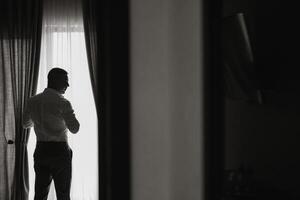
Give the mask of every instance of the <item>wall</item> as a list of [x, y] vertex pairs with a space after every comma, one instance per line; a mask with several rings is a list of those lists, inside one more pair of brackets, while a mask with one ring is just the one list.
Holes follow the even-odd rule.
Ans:
[[300, 107], [299, 103], [295, 104], [292, 102], [283, 101], [265, 105], [251, 104], [245, 102], [226, 99], [225, 122], [225, 131], [226, 135], [225, 144], [225, 159], [226, 169], [237, 169], [243, 164], [253, 169], [255, 178], [263, 183], [267, 187], [273, 187], [286, 192], [298, 198], [300, 197], [298, 186], [298, 181], [300, 178], [300, 159], [299, 155], [300, 149], [299, 143], [300, 137], [300, 127], [299, 125], [300, 117], [299, 113]]
[[295, 3], [278, 0], [266, 0], [262, 1], [256, 0], [222, 0], [223, 4], [223, 16], [226, 17], [240, 12], [244, 13], [245, 18], [253, 50], [255, 66], [257, 72], [263, 88], [268, 89], [284, 91], [299, 90], [300, 79], [298, 77], [298, 69], [294, 66], [299, 66], [298, 49], [300, 44], [299, 29], [294, 25], [298, 23], [299, 15]]
[[201, 161], [203, 157], [202, 150], [202, 139], [201, 90], [202, 86], [201, 77], [201, 25], [200, 12], [201, 6], [200, 1], [192, 0], [183, 1], [177, 0], [154, 0], [150, 1], [144, 0], [131, 0], [131, 16], [130, 20], [131, 26], [131, 116], [132, 151], [132, 200], [139, 200], [201, 200], [203, 193], [203, 178]]
[[300, 139], [299, 130], [300, 132], [299, 123], [300, 118], [299, 111], [300, 107], [299, 82], [295, 66], [299, 66], [294, 46], [299, 46], [299, 35], [292, 24], [296, 19], [295, 5], [284, 3], [284, 1], [253, 1], [245, 0], [241, 1], [229, 0], [223, 0], [224, 5], [223, 10], [223, 15], [226, 16], [238, 12], [245, 12], [248, 20], [248, 24], [254, 38], [256, 68], [259, 73], [264, 88], [272, 90], [270, 91], [264, 91], [264, 95], [266, 104], [261, 105], [228, 99], [225, 100], [225, 163], [226, 169], [235, 169], [244, 164], [253, 169], [255, 177], [262, 182], [267, 187], [273, 187], [283, 191], [292, 195], [295, 199], [299, 199], [300, 193], [297, 187], [300, 176], [300, 159], [298, 155], [300, 149], [298, 142]]

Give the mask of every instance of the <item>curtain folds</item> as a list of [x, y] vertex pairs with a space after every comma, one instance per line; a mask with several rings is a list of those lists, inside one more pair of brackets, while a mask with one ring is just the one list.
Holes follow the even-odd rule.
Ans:
[[[118, 199], [121, 195], [123, 199], [130, 199], [130, 159], [129, 114], [129, 57], [128, 50], [129, 34], [128, 30], [129, 24], [129, 1], [125, 0], [120, 1], [100, 0], [82, 0], [84, 27], [89, 67], [93, 90], [97, 107], [98, 121], [99, 155], [99, 191], [100, 199]], [[116, 149], [122, 149], [120, 152]]]
[[5, 0], [1, 2], [0, 13], [0, 68], [1, 72], [0, 77], [1, 81], [0, 86], [0, 102], [1, 106], [0, 113], [0, 119], [1, 137], [0, 144], [1, 148], [0, 157], [0, 174], [7, 178], [0, 180], [0, 199], [7, 200], [7, 199], [22, 200], [28, 200], [29, 183], [28, 176], [27, 143], [29, 135], [29, 131], [22, 129], [22, 112], [26, 102], [26, 99], [35, 94], [37, 85], [39, 65], [39, 60], [41, 39], [42, 5], [42, 1], [38, 0]]
[[110, 34], [109, 29], [109, 14], [110, 10], [108, 5], [108, 1], [88, 0], [81, 0], [83, 12], [83, 19], [85, 39], [89, 70], [91, 83], [97, 112], [98, 122], [99, 160], [99, 199], [111, 199], [111, 193], [112, 189], [111, 182], [111, 173], [112, 167], [110, 157], [110, 143], [109, 123], [110, 121], [108, 111], [108, 104], [110, 96], [108, 87], [110, 78], [109, 75], [109, 49]]
[[99, 32], [99, 30], [97, 30], [98, 26], [96, 10], [97, 6], [96, 5], [96, 1], [92, 0], [82, 0], [83, 16], [84, 29], [85, 33], [86, 48], [88, 60], [90, 76], [93, 92], [97, 113], [99, 113], [98, 96], [98, 90], [97, 85], [98, 87], [97, 77], [99, 64], [98, 59], [99, 58], [98, 51], [99, 51], [98, 44], [98, 39], [97, 35]]

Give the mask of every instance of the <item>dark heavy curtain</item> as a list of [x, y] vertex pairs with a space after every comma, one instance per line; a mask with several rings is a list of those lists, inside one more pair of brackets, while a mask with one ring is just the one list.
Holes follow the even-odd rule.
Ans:
[[88, 61], [90, 76], [93, 92], [94, 98], [96, 105], [97, 113], [97, 115], [99, 111], [97, 85], [98, 87], [97, 80], [97, 75], [99, 64], [98, 60], [99, 56], [98, 55], [99, 51], [98, 44], [98, 31], [97, 29], [99, 25], [97, 14], [96, 16], [97, 8], [96, 1], [94, 0], [83, 0], [82, 2], [83, 14], [83, 18], [85, 33], [86, 48], [87, 52]]
[[28, 199], [29, 182], [28, 171], [27, 148], [27, 142], [29, 135], [29, 131], [22, 128], [22, 114], [26, 100], [36, 92], [37, 80], [39, 65], [39, 61], [41, 37], [42, 5], [40, 0], [2, 0], [0, 8], [0, 78], [0, 103], [1, 107], [0, 111], [1, 145], [0, 159], [1, 173], [8, 181], [0, 181], [0, 186], [1, 190], [0, 199], [3, 200], [9, 199], [24, 200]]
[[[96, 107], [98, 119], [99, 145], [99, 166], [99, 198], [104, 200], [108, 200], [110, 195], [109, 194], [109, 162], [108, 145], [107, 123], [107, 119], [106, 115], [107, 111], [105, 104], [105, 91], [106, 93], [105, 84], [106, 80], [105, 73], [105, 65], [100, 65], [100, 56], [99, 51], [100, 41], [97, 39], [100, 34], [100, 22], [99, 24], [100, 15], [103, 16], [103, 6], [99, 11], [97, 0], [81, 0], [82, 6], [83, 19], [87, 57], [89, 68], [90, 78]], [[101, 73], [99, 87], [97, 79]], [[101, 115], [99, 109], [101, 106]]]
[[128, 31], [129, 27], [129, 0], [119, 0], [115, 1], [107, 0], [82, 0], [84, 27], [88, 59], [98, 115], [99, 145], [99, 198], [105, 200], [112, 200], [117, 199], [130, 200], [130, 154], [129, 117], [129, 35]]

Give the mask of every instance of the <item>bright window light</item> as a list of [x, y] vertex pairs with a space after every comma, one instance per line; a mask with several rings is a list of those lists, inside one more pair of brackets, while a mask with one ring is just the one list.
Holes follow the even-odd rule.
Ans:
[[[71, 196], [71, 200], [98, 200], [98, 141], [97, 118], [90, 80], [85, 46], [84, 31], [70, 32], [59, 31], [61, 32], [50, 31], [43, 34], [41, 52], [39, 77], [38, 84], [38, 93], [42, 92], [47, 86], [47, 75], [50, 69], [54, 67], [59, 67], [65, 69], [68, 73], [70, 86], [67, 90], [65, 96], [71, 103], [74, 109], [76, 116], [80, 123], [80, 130], [76, 135], [69, 132], [68, 137], [69, 144], [73, 151], [72, 175]], [[28, 144], [29, 170], [30, 189], [29, 196], [30, 200], [34, 198], [34, 186], [35, 176], [33, 164], [33, 156], [36, 140], [34, 131], [32, 128]], [[52, 182], [48, 198], [48, 200], [56, 200], [56, 196], [53, 181]]]

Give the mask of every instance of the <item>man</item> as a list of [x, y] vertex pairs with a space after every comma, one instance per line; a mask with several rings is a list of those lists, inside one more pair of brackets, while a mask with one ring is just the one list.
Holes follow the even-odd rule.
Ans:
[[76, 118], [70, 102], [62, 96], [69, 85], [67, 73], [65, 70], [58, 68], [52, 68], [48, 74], [48, 86], [43, 92], [28, 99], [23, 116], [23, 127], [26, 128], [34, 127], [37, 140], [36, 148], [34, 154], [34, 168], [36, 176], [35, 181], [35, 195], [34, 200], [46, 200], [48, 195], [50, 184], [53, 179], [55, 187], [57, 200], [70, 200], [71, 173], [72, 161], [72, 151], [68, 145], [67, 134], [68, 130], [72, 133], [77, 133], [80, 125]]

